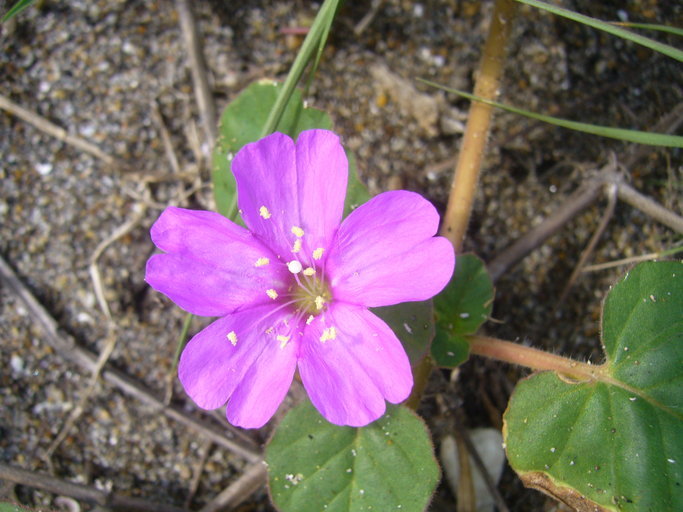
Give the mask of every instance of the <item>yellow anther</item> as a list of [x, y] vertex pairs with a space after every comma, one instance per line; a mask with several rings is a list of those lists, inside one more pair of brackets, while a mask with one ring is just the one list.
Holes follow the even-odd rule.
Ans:
[[236, 331], [232, 331], [227, 334], [227, 338], [231, 343], [234, 346], [236, 346], [237, 342], [237, 336], [235, 332]]
[[313, 258], [316, 260], [320, 260], [323, 254], [324, 249], [320, 247], [313, 251]]
[[259, 215], [265, 219], [269, 219], [271, 216], [271, 214], [266, 206], [261, 206], [259, 210]]
[[276, 290], [272, 289], [268, 289], [266, 292], [266, 293], [270, 298], [274, 300], [275, 299], [278, 297], [278, 294]]
[[302, 244], [302, 240], [299, 238], [297, 238], [294, 243], [293, 246], [292, 251], [293, 253], [297, 253], [301, 250]]
[[314, 319], [314, 315], [309, 315], [309, 316], [306, 321], [306, 324], [309, 325], [311, 324]]
[[277, 341], [281, 342], [280, 344], [280, 348], [284, 348], [289, 340], [290, 340], [290, 336], [280, 335], [279, 335], [276, 337]]
[[300, 238], [304, 236], [304, 231], [301, 227], [295, 226], [294, 225], [291, 229], [291, 232], [296, 236]]
[[307, 268], [303, 270], [303, 274], [307, 276], [311, 276], [315, 275], [316, 271], [315, 269], [311, 267], [307, 267]]
[[322, 334], [320, 338], [320, 341], [324, 343], [325, 342], [329, 340], [333, 340], [336, 339], [336, 328], [334, 327], [331, 327], [324, 329]]
[[325, 301], [323, 297], [319, 295], [314, 300], [316, 307], [317, 310], [321, 310], [322, 309], [324, 304], [325, 304]]
[[265, 257], [261, 257], [256, 261], [255, 266], [258, 267], [264, 266], [268, 264], [269, 264], [269, 259]]

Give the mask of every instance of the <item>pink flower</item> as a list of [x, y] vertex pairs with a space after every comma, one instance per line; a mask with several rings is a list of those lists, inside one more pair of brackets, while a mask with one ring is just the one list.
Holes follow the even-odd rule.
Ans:
[[165, 253], [153, 255], [147, 263], [146, 281], [184, 309], [196, 315], [220, 317], [190, 340], [179, 361], [179, 378], [190, 397], [202, 408], [215, 409], [227, 403], [227, 418], [233, 425], [258, 429], [270, 419], [285, 396], [297, 369], [313, 404], [328, 421], [339, 425], [364, 426], [383, 415], [386, 400], [395, 404], [407, 399], [413, 384], [409, 361], [401, 344], [390, 328], [367, 308], [429, 299], [448, 283], [454, 268], [453, 246], [444, 238], [435, 236], [440, 218], [432, 205], [416, 193], [404, 191], [384, 192], [356, 209], [342, 222], [348, 167], [346, 156], [336, 134], [323, 130], [303, 131], [295, 144], [289, 137], [279, 132], [241, 148], [231, 164], [237, 182], [239, 206], [247, 230], [217, 213], [168, 207], [151, 228], [152, 241]]

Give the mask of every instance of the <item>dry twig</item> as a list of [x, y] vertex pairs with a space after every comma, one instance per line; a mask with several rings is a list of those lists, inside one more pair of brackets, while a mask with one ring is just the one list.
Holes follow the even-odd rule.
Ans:
[[142, 499], [103, 491], [92, 487], [29, 471], [0, 463], [0, 478], [18, 484], [40, 489], [60, 495], [72, 497], [85, 502], [105, 507], [111, 510], [117, 510], [129, 512], [186, 512], [186, 509], [176, 507], [172, 505], [155, 503]]
[[176, 6], [180, 20], [181, 28], [187, 49], [189, 62], [198, 106], [208, 145], [213, 146], [217, 133], [216, 119], [217, 119], [215, 106], [209, 85], [208, 77], [205, 63], [198, 34], [197, 24], [189, 2], [185, 0], [176, 0]]
[[200, 510], [200, 512], [218, 512], [236, 507], [262, 486], [265, 481], [267, 472], [265, 464], [258, 462], [249, 466], [235, 482], [225, 489], [215, 498]]
[[[199, 433], [206, 438], [252, 462], [261, 461], [261, 454], [225, 436], [225, 432], [189, 416], [184, 409], [174, 406], [165, 406], [162, 400], [156, 396], [143, 385], [116, 369], [105, 367], [102, 372], [102, 376], [105, 381], [115, 386], [125, 393], [131, 395], [160, 413], [177, 422]], [[77, 345], [74, 338], [64, 333], [60, 333], [58, 325], [54, 318], [49, 314], [18, 278], [4, 260], [0, 256], [0, 275], [7, 284], [9, 289], [22, 301], [33, 320], [43, 328], [46, 342], [54, 348], [56, 352], [69, 361], [92, 373], [97, 370], [97, 358], [89, 351]]]
[[0, 93], [0, 108], [30, 124], [42, 131], [55, 138], [92, 155], [109, 165], [115, 164], [116, 160], [93, 144], [80, 137], [70, 134], [64, 129], [58, 126], [41, 116], [18, 105], [5, 96]]

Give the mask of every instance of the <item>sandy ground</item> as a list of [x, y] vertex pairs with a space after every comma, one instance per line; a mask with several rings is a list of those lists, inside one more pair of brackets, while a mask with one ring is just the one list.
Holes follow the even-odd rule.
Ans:
[[[206, 209], [213, 206], [206, 156], [208, 146], [199, 119], [177, 12], [172, 2], [102, 0], [66, 2], [45, 1], [21, 14], [0, 36], [0, 92], [18, 104], [98, 147], [105, 155], [95, 156], [57, 139], [4, 111], [0, 115], [0, 255], [57, 324], [60, 336], [95, 354], [113, 349], [107, 366], [131, 378], [161, 401], [174, 388], [171, 403], [180, 414], [218, 428], [218, 436], [257, 450], [270, 431], [234, 433], [218, 415], [199, 413], [173, 379], [172, 361], [184, 313], [143, 283], [145, 261], [154, 250], [147, 231], [167, 204]], [[87, 397], [91, 373], [62, 349], [55, 349], [27, 307], [5, 283], [0, 290], [0, 462], [158, 503], [198, 509], [238, 478], [249, 464], [244, 456], [202, 436], [110, 380], [99, 381]], [[347, 147], [356, 153], [360, 174], [373, 193], [396, 187], [421, 192], [443, 211], [467, 108], [465, 100], [414, 83], [417, 76], [471, 91], [492, 2], [431, 0], [420, 3], [386, 0], [360, 36], [352, 31], [369, 11], [357, 4], [342, 9], [309, 95], [309, 103], [330, 112]], [[514, 30], [501, 98], [518, 106], [599, 124], [648, 129], [681, 102], [682, 69], [673, 61], [586, 28], [523, 8]], [[621, 143], [579, 135], [501, 114], [496, 119], [466, 247], [488, 261], [549, 214], [614, 153], [624, 160], [633, 149]], [[598, 325], [601, 299], [621, 270], [584, 275], [556, 311], [557, 300], [607, 204], [605, 198], [579, 214], [559, 234], [498, 280], [494, 322], [486, 327], [488, 333], [599, 361]], [[302, 37], [282, 32], [309, 25], [316, 11], [308, 2], [198, 2], [193, 2], [218, 111], [253, 79], [285, 77]], [[437, 445], [450, 424], [443, 403], [459, 406], [470, 426], [496, 425], [519, 371], [477, 359], [464, 365], [457, 379], [444, 371], [435, 376], [421, 412], [433, 429]], [[670, 248], [681, 236], [621, 202], [592, 260], [601, 262]], [[672, 210], [681, 212], [681, 152], [646, 148], [625, 172], [633, 186]], [[682, 25], [683, 8], [672, 2], [639, 2], [572, 3], [579, 11], [612, 20], [627, 12], [632, 20]], [[500, 487], [511, 510], [543, 510], [552, 505], [537, 493], [522, 490], [509, 468]], [[36, 507], [63, 508], [52, 493], [4, 484], [0, 494]], [[247, 497], [240, 510], [270, 510], [263, 489]], [[110, 321], [99, 303], [90, 268], [95, 257]], [[431, 509], [452, 510], [453, 494], [443, 485]], [[82, 412], [50, 456], [46, 455], [68, 419], [82, 405]], [[163, 133], [168, 132], [177, 168], [164, 148]]]

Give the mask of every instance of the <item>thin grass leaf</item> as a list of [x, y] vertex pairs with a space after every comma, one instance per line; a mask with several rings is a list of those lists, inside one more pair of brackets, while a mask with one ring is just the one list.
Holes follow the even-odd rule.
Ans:
[[523, 109], [492, 101], [455, 89], [440, 85], [425, 79], [417, 79], [424, 83], [455, 94], [474, 101], [478, 101], [514, 113], [533, 119], [573, 130], [600, 136], [647, 145], [683, 148], [683, 136], [647, 132], [636, 130], [609, 127], [573, 121], [536, 113]]
[[35, 3], [35, 0], [20, 0], [16, 2], [2, 18], [0, 21], [3, 23], [14, 17], [27, 8], [32, 4]]
[[325, 0], [318, 13], [297, 55], [275, 103], [263, 128], [261, 136], [265, 136], [273, 132], [279, 121], [291, 96], [307, 65], [316, 51], [320, 52], [321, 45], [324, 45], [339, 4], [339, 0]]
[[656, 24], [645, 23], [625, 22], [612, 22], [613, 25], [618, 26], [637, 29], [652, 30], [672, 34], [683, 38], [683, 29], [681, 28], [664, 25]]
[[609, 23], [556, 6], [537, 0], [517, 0], [518, 2], [526, 4], [581, 23], [644, 46], [654, 51], [661, 53], [677, 60], [683, 63], [683, 51], [671, 46], [640, 35]]

